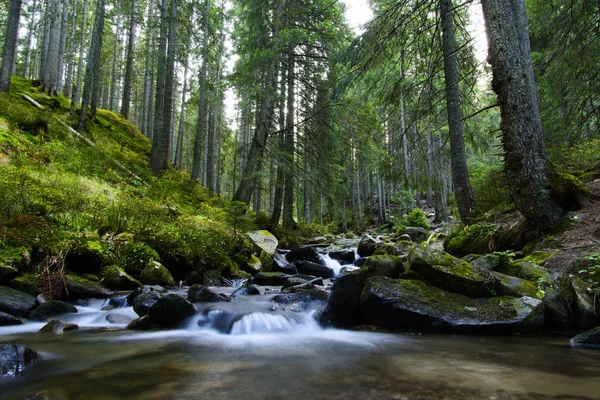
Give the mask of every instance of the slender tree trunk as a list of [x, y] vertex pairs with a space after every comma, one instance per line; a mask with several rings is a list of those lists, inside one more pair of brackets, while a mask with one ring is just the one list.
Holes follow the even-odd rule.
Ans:
[[186, 96], [188, 84], [188, 79], [187, 77], [189, 69], [189, 56], [191, 44], [192, 40], [188, 40], [186, 48], [186, 58], [184, 70], [184, 82], [182, 92], [181, 110], [180, 113], [179, 128], [178, 141], [176, 146], [175, 163], [179, 169], [182, 165], [183, 144], [183, 140], [185, 123], [185, 108]]
[[121, 13], [118, 6], [116, 12], [115, 33], [113, 53], [113, 59], [111, 77], [110, 95], [109, 110], [116, 112], [117, 92], [118, 71], [119, 53], [119, 49], [121, 22]]
[[440, 6], [442, 25], [445, 81], [450, 142], [452, 165], [452, 171], [455, 197], [461, 220], [465, 224], [470, 224], [475, 208], [475, 201], [471, 187], [469, 177], [464, 140], [464, 133], [463, 116], [460, 103], [459, 76], [457, 66], [453, 14], [453, 6], [451, 0], [440, 0]]
[[30, 21], [28, 27], [28, 37], [27, 46], [25, 50], [26, 52], [24, 71], [23, 77], [27, 79], [30, 78], [30, 69], [32, 48], [33, 32], [35, 24], [35, 16], [37, 9], [37, 0], [33, 0], [31, 16]]
[[129, 30], [127, 53], [125, 76], [123, 91], [123, 97], [121, 111], [121, 115], [128, 120], [130, 110], [131, 94], [133, 78], [133, 65], [134, 59], [136, 38], [137, 22], [137, 13], [138, 11], [137, 0], [131, 0], [131, 12]]
[[400, 100], [400, 120], [401, 126], [400, 126], [402, 138], [403, 153], [404, 169], [405, 185], [407, 190], [410, 190], [410, 172], [408, 146], [408, 142], [406, 125], [405, 120], [405, 113], [404, 102], [402, 98]]
[[287, 111], [285, 137], [285, 153], [290, 167], [286, 171], [284, 186], [284, 196], [283, 205], [282, 224], [285, 228], [296, 229], [297, 225], [293, 216], [294, 192], [294, 170], [292, 166], [294, 165], [294, 128], [295, 96], [295, 62], [293, 53], [291, 50], [288, 55], [287, 90], [288, 90], [287, 99]]
[[[279, 155], [278, 160], [277, 175], [276, 180], [273, 207], [270, 221], [272, 226], [277, 226], [281, 216], [283, 197], [283, 190], [285, 178], [285, 168], [287, 168], [287, 160]], [[285, 145], [285, 100], [287, 76], [287, 71], [283, 62], [280, 65], [280, 93], [279, 114], [278, 127], [279, 125], [278, 146], [278, 154], [281, 154]]]
[[60, 26], [60, 40], [58, 57], [57, 76], [56, 90], [63, 93], [64, 72], [65, 60], [65, 56], [67, 40], [68, 16], [69, 15], [68, 0], [60, 0], [62, 3], [62, 8]]
[[211, 5], [210, 0], [206, 0], [205, 3], [204, 28], [203, 47], [203, 59], [200, 80], [200, 97], [198, 109], [198, 118], [195, 136], [193, 158], [193, 163], [191, 177], [192, 181], [197, 181], [200, 177], [202, 160], [203, 150], [203, 137], [202, 133], [205, 115], [204, 110], [204, 106], [206, 91], [206, 81], [208, 57], [209, 22], [209, 16]]
[[74, 91], [74, 100], [72, 103], [71, 108], [73, 109], [75, 104], [80, 104], [81, 98], [82, 89], [83, 73], [83, 63], [85, 47], [85, 39], [87, 22], [87, 18], [88, 0], [84, 0], [83, 4], [82, 19], [81, 31], [79, 56], [78, 65], [77, 80], [77, 84]]
[[[221, 66], [221, 56], [223, 49], [223, 38], [221, 40], [217, 54], [217, 76], [215, 88], [213, 119], [213, 125], [212, 134], [209, 134], [209, 139], [207, 147], [207, 187], [212, 192], [216, 192], [215, 181], [215, 155], [217, 151], [216, 148], [216, 136], [218, 121], [218, 115], [221, 101], [220, 92]], [[222, 37], [222, 31], [219, 36]]]
[[4, 44], [2, 56], [2, 64], [0, 68], [0, 92], [9, 93], [10, 87], [10, 83], [14, 61], [15, 51], [17, 44], [18, 31], [21, 8], [21, 0], [10, 0], [8, 19], [4, 40]]
[[66, 52], [66, 64], [67, 68], [66, 72], [65, 83], [63, 91], [66, 98], [71, 98], [73, 90], [73, 72], [74, 68], [73, 61], [73, 55], [75, 51], [75, 47], [74, 43], [76, 31], [77, 5], [77, 0], [72, 0], [71, 11], [71, 19], [68, 42], [69, 46], [68, 50]]
[[60, 9], [59, 11], [60, 0], [48, 0], [48, 10], [47, 14], [48, 18], [48, 45], [47, 49], [46, 60], [42, 77], [44, 88], [50, 95], [55, 95], [57, 90], [57, 82], [59, 78], [58, 74], [58, 70], [60, 54]]
[[492, 87], [498, 96], [502, 121], [501, 125], [504, 151], [504, 170], [508, 183], [509, 191], [517, 209], [535, 226], [543, 231], [548, 231], [565, 217], [564, 210], [552, 199], [548, 181], [547, 156], [544, 148], [542, 127], [537, 98], [534, 73], [532, 64], [525, 5], [524, 0], [482, 0], [486, 29], [490, 47], [490, 58], [493, 69]]
[[43, 30], [42, 47], [40, 63], [39, 74], [40, 79], [44, 79], [44, 73], [47, 63], [48, 50], [49, 42], [50, 16], [50, 12], [52, 5], [53, 0], [45, 0], [43, 8]]

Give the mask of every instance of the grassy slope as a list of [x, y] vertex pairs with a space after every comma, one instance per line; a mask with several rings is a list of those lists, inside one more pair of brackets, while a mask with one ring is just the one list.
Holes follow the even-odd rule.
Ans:
[[[211, 197], [205, 188], [191, 183], [186, 173], [169, 170], [160, 178], [153, 177], [149, 168], [150, 143], [132, 124], [110, 111], [98, 110], [97, 119], [88, 123], [87, 137], [97, 145], [92, 147], [72, 135], [56, 121], [55, 116], [68, 123], [70, 103], [63, 97], [51, 98], [38, 91], [36, 82], [14, 77], [10, 96], [0, 94], [0, 263], [10, 263], [19, 267], [21, 272], [36, 274], [47, 264], [41, 261], [54, 260], [52, 268], [63, 268], [65, 259], [67, 270], [93, 274], [98, 278], [102, 278], [102, 269], [110, 265], [119, 265], [135, 276], [149, 259], [158, 257], [177, 279], [182, 279], [191, 271], [217, 269], [226, 274], [236, 274], [238, 264], [243, 263], [249, 254], [249, 244], [230, 229], [231, 214], [226, 211], [231, 208], [215, 195]], [[24, 92], [46, 107], [41, 112], [21, 98]], [[114, 164], [115, 159], [140, 177], [144, 182], [134, 179]]]

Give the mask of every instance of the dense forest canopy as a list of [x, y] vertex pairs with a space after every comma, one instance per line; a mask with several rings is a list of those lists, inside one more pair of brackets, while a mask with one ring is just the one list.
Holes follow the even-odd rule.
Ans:
[[[151, 166], [156, 175], [170, 167], [190, 172], [191, 179], [228, 199], [240, 201], [275, 224], [294, 228], [298, 222], [329, 224], [337, 230], [388, 222], [390, 210], [418, 207], [435, 209], [435, 220], [442, 221], [454, 214], [467, 224], [489, 211], [516, 207], [537, 227], [546, 230], [559, 222], [569, 201], [555, 196], [551, 178], [566, 171], [582, 175], [590, 165], [589, 150], [597, 148], [599, 107], [597, 84], [600, 9], [590, 1], [482, 1], [491, 53], [488, 60], [478, 60], [474, 50], [483, 38], [473, 34], [473, 17], [482, 5], [477, 2], [398, 0], [371, 1], [373, 19], [356, 34], [345, 19], [345, 5], [339, 1], [169, 0], [40, 0], [2, 1], [0, 11], [0, 41], [3, 45], [2, 89], [7, 91], [10, 74], [37, 80], [48, 93], [72, 100], [71, 119], [82, 133], [98, 107], [125, 115], [152, 143]], [[524, 120], [511, 104], [510, 93], [523, 89], [536, 110], [530, 122], [511, 128], [511, 120]], [[522, 61], [531, 83], [516, 89], [502, 86], [513, 78], [500, 76], [500, 71]], [[511, 28], [512, 38], [520, 53], [501, 55], [493, 48]], [[532, 213], [526, 199], [534, 193], [543, 193], [535, 201], [540, 213]], [[522, 143], [512, 142], [529, 126], [536, 126]]]

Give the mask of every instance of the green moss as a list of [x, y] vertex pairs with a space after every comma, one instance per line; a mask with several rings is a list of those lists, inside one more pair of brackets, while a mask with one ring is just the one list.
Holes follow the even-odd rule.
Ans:
[[175, 286], [175, 282], [170, 272], [163, 265], [156, 261], [150, 261], [141, 272], [140, 276], [140, 280], [145, 284], [153, 285], [170, 286]]
[[492, 251], [493, 243], [493, 236], [499, 227], [493, 224], [478, 223], [464, 227], [462, 230], [455, 230], [447, 237], [444, 243], [444, 249], [451, 254], [460, 257], [470, 254], [485, 254]]
[[117, 250], [120, 256], [119, 265], [126, 273], [139, 277], [144, 267], [151, 261], [161, 261], [158, 253], [145, 243], [137, 242], [131, 242], [127, 241]]
[[557, 251], [534, 251], [526, 256], [521, 260], [523, 261], [539, 265], [539, 266], [543, 266], [546, 262], [552, 258], [556, 252]]
[[549, 164], [549, 181], [551, 189], [551, 195], [563, 208], [569, 211], [573, 211], [584, 207], [587, 203], [591, 195], [591, 192], [581, 181], [571, 174], [559, 171], [556, 165]]

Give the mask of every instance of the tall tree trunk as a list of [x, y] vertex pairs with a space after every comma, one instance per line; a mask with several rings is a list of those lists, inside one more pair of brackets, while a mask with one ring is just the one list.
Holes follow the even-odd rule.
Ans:
[[77, 74], [77, 83], [73, 95], [73, 99], [71, 107], [72, 108], [71, 115], [73, 112], [75, 104], [80, 104], [82, 91], [83, 71], [83, 63], [85, 47], [85, 43], [87, 20], [88, 0], [84, 0], [83, 4], [82, 17], [80, 44], [78, 65]]
[[295, 62], [293, 52], [291, 49], [288, 55], [287, 90], [287, 108], [285, 138], [285, 153], [289, 166], [286, 170], [284, 186], [284, 196], [283, 205], [282, 224], [285, 228], [296, 229], [297, 225], [293, 216], [294, 192], [294, 146], [294, 123], [295, 101]]
[[43, 30], [42, 45], [40, 61], [39, 68], [39, 76], [42, 80], [44, 76], [44, 72], [47, 62], [48, 51], [49, 41], [50, 17], [50, 12], [53, 0], [45, 0], [43, 8], [43, 15], [42, 19], [43, 23]]
[[69, 15], [68, 0], [61, 0], [62, 4], [62, 8], [60, 26], [60, 40], [58, 58], [56, 91], [63, 92], [64, 72], [65, 60], [65, 56], [67, 40], [68, 16]]
[[278, 143], [277, 147], [279, 156], [278, 159], [278, 163], [274, 197], [272, 212], [270, 221], [272, 226], [277, 226], [281, 216], [283, 197], [283, 191], [285, 175], [286, 161], [281, 155], [285, 145], [285, 99], [287, 78], [285, 65], [281, 61], [280, 70], [280, 94], [279, 113], [278, 124], [279, 128]]
[[116, 113], [117, 93], [118, 69], [119, 57], [119, 49], [120, 36], [121, 22], [121, 13], [117, 5], [116, 11], [115, 34], [114, 40], [113, 59], [111, 77], [110, 96], [110, 100], [108, 109]]
[[188, 40], [186, 48], [186, 58], [184, 70], [184, 82], [182, 92], [181, 110], [180, 112], [179, 129], [177, 145], [176, 146], [175, 163], [178, 168], [182, 168], [183, 142], [184, 131], [185, 123], [185, 110], [186, 96], [188, 84], [189, 58], [190, 49], [192, 40]]
[[209, 14], [211, 5], [210, 0], [206, 0], [205, 3], [204, 28], [203, 47], [203, 59], [200, 80], [200, 96], [198, 110], [198, 118], [194, 142], [193, 161], [191, 177], [192, 181], [196, 181], [200, 178], [203, 150], [203, 137], [202, 133], [205, 115], [204, 106], [206, 91], [206, 81], [208, 57], [209, 22]]
[[83, 89], [82, 102], [78, 124], [78, 129], [81, 133], [86, 129], [87, 109], [92, 100], [92, 110], [94, 107], [94, 103], [98, 89], [97, 83], [99, 82], [100, 52], [102, 44], [105, 6], [104, 0], [98, 0], [97, 3], [95, 21], [89, 50]]
[[130, 110], [131, 94], [133, 78], [133, 66], [136, 40], [137, 18], [138, 7], [137, 6], [137, 0], [131, 0], [131, 12], [129, 30], [127, 53], [125, 76], [123, 91], [123, 97], [121, 109], [121, 115], [128, 120]]
[[73, 55], [75, 51], [75, 45], [74, 45], [76, 30], [77, 8], [77, 0], [72, 0], [71, 11], [71, 19], [68, 42], [69, 46], [68, 50], [66, 52], [66, 64], [67, 68], [66, 72], [64, 88], [64, 96], [67, 98], [71, 98], [73, 90], [72, 86], [74, 65], [73, 64]]
[[32, 47], [33, 33], [34, 28], [35, 24], [35, 16], [37, 9], [37, 0], [33, 0], [31, 16], [28, 27], [28, 37], [27, 46], [25, 50], [26, 52], [25, 63], [23, 77], [27, 79], [30, 78], [30, 71]]
[[55, 95], [57, 90], [58, 71], [60, 44], [60, 9], [59, 11], [60, 0], [48, 0], [48, 10], [47, 14], [48, 20], [48, 44], [45, 64], [42, 76], [42, 80], [45, 90], [51, 95]]
[[19, 23], [21, 8], [21, 0], [10, 0], [8, 19], [6, 30], [2, 58], [2, 64], [0, 68], [0, 92], [4, 92], [9, 93], [10, 87], [10, 83], [14, 61], [15, 52], [17, 41]]
[[455, 197], [461, 220], [465, 224], [470, 224], [475, 208], [475, 201], [470, 183], [465, 150], [463, 116], [460, 104], [459, 77], [457, 66], [455, 38], [453, 17], [454, 13], [451, 0], [440, 0], [440, 7], [442, 26], [445, 82], [449, 130], [453, 180]]
[[219, 49], [217, 53], [217, 73], [214, 97], [213, 124], [212, 134], [209, 134], [209, 138], [207, 146], [207, 188], [212, 192], [216, 192], [215, 181], [215, 155], [217, 151], [216, 148], [216, 137], [218, 117], [221, 99], [220, 94], [221, 64], [221, 60], [224, 40], [222, 30], [219, 36], [221, 40], [219, 45]]
[[548, 231], [565, 217], [564, 210], [552, 199], [548, 181], [547, 157], [543, 141], [543, 133], [537, 97], [534, 73], [532, 63], [525, 4], [524, 0], [482, 0], [486, 30], [490, 47], [489, 53], [493, 72], [492, 88], [498, 96], [502, 121], [501, 125], [504, 151], [504, 171], [507, 179], [509, 191], [517, 209], [524, 215], [527, 220], [543, 231]]

